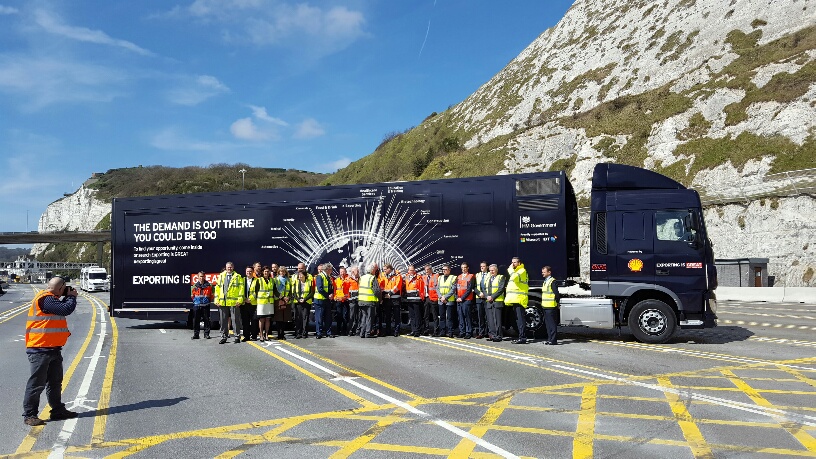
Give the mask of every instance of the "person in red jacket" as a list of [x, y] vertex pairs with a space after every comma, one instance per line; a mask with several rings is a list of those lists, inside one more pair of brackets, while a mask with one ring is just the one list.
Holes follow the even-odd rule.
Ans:
[[411, 332], [411, 336], [418, 337], [421, 335], [421, 323], [423, 310], [424, 290], [424, 283], [422, 277], [416, 273], [414, 265], [408, 265], [407, 272], [403, 277], [403, 281], [405, 290], [405, 304], [409, 312]]
[[203, 319], [204, 325], [204, 339], [210, 339], [211, 322], [210, 317], [210, 305], [214, 297], [212, 285], [207, 280], [204, 272], [200, 271], [196, 277], [196, 281], [191, 288], [191, 298], [193, 302], [193, 334], [192, 339], [199, 339], [200, 329], [200, 323]]

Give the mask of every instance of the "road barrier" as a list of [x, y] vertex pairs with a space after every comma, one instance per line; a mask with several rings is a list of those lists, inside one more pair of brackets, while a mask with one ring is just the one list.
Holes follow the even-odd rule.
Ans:
[[717, 299], [720, 301], [726, 300], [776, 303], [789, 302], [795, 302], [812, 304], [816, 304], [816, 288], [812, 287], [718, 287], [716, 290]]

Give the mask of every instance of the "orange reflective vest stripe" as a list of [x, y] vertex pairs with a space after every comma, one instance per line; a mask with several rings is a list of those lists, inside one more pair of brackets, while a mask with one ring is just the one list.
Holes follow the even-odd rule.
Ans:
[[[457, 278], [457, 296], [460, 297], [467, 291], [468, 287], [472, 285], [474, 277], [474, 275], [469, 273], [470, 274], [460, 274]], [[471, 293], [466, 297], [462, 300], [473, 300], [474, 296], [473, 289], [471, 289]]]
[[32, 301], [28, 316], [25, 339], [27, 348], [52, 348], [61, 347], [65, 345], [71, 333], [69, 331], [66, 318], [63, 316], [45, 313], [40, 307], [40, 303], [45, 297], [50, 296], [57, 298], [55, 294], [45, 290], [41, 290]]

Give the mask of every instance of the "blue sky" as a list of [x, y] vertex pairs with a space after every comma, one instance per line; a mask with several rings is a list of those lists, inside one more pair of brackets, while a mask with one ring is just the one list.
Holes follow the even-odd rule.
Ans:
[[387, 133], [416, 126], [429, 114], [460, 102], [493, 76], [546, 29], [560, 21], [572, 0], [387, 0], [351, 0], [299, 2], [295, 0], [74, 1], [0, 0], [0, 165], [3, 171], [0, 187], [0, 231], [34, 231], [39, 217], [49, 203], [74, 190], [93, 172], [142, 165], [185, 166], [243, 162], [255, 167], [278, 167], [330, 172], [372, 152]]

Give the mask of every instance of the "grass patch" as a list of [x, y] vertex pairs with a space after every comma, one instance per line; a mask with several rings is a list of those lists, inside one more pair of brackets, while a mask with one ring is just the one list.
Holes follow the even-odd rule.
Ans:
[[699, 138], [705, 136], [711, 128], [711, 124], [699, 111], [690, 117], [688, 127], [678, 132], [678, 139], [683, 140], [689, 140]]

